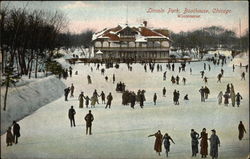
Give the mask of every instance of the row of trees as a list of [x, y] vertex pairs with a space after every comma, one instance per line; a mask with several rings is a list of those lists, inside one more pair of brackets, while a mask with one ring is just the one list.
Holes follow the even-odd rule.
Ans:
[[237, 37], [235, 32], [232, 31], [218, 26], [210, 26], [212, 27], [208, 27], [192, 31], [176, 33], [171, 32], [171, 38], [173, 41], [173, 47], [178, 48], [182, 50], [195, 48], [198, 50], [202, 51], [207, 50], [213, 48], [215, 49], [222, 46], [222, 47], [232, 49], [247, 49], [248, 47], [248, 33], [247, 33], [241, 38]]

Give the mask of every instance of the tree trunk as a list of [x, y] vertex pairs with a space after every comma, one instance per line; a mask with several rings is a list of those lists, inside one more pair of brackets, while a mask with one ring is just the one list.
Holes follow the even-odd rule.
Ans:
[[36, 59], [35, 68], [35, 78], [37, 78], [38, 65], [38, 55], [36, 55]]
[[5, 112], [7, 104], [7, 99], [9, 84], [9, 73], [6, 78], [7, 82], [6, 80], [6, 88], [4, 100], [4, 105], [3, 109]]
[[29, 80], [31, 78], [31, 74], [32, 70], [33, 61], [32, 59], [30, 63], [29, 74]]

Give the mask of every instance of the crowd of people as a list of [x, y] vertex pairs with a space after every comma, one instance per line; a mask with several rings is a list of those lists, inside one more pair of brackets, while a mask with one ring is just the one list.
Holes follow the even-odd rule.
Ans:
[[[208, 154], [208, 141], [210, 141], [210, 155], [213, 159], [218, 157], [218, 147], [220, 144], [220, 139], [216, 134], [216, 130], [213, 129], [209, 139], [205, 128], [203, 128], [201, 134], [197, 133], [194, 129], [191, 129], [191, 142], [192, 156], [195, 157], [199, 151], [199, 139], [200, 141], [200, 150], [201, 158], [206, 158]], [[99, 104], [99, 96], [101, 99], [102, 104], [106, 104], [104, 109], [111, 109], [113, 98], [113, 96], [110, 91], [106, 97], [105, 92], [98, 93], [96, 88], [91, 96], [85, 95], [82, 90], [78, 97], [79, 104], [79, 108], [95, 108], [95, 104]], [[146, 95], [145, 97], [146, 90], [138, 90], [136, 94], [134, 91], [126, 90], [126, 85], [121, 82], [117, 83], [115, 91], [122, 93], [122, 101], [121, 105], [126, 106], [130, 104], [130, 107], [134, 109], [137, 102], [142, 109], [146, 100]], [[230, 98], [233, 108], [236, 104], [239, 108], [240, 103], [243, 98], [239, 92], [235, 93], [234, 87], [232, 83], [227, 85], [225, 93], [224, 94], [221, 90], [217, 96], [218, 100], [218, 104], [221, 105], [224, 97], [224, 105], [228, 106]], [[160, 130], [156, 133], [148, 136], [148, 137], [155, 136], [156, 140], [155, 141], [154, 150], [160, 155], [162, 148], [162, 144], [164, 145], [166, 152], [167, 158], [170, 151], [170, 143], [176, 144], [167, 132], [163, 137]], [[204, 63], [202, 72], [200, 71], [202, 80], [205, 82], [205, 86], [202, 86], [199, 91], [201, 98], [201, 102], [205, 102], [208, 98], [209, 94], [211, 93], [210, 90], [206, 84], [208, 83], [208, 78], [205, 74], [205, 70], [211, 71], [211, 65]], [[11, 130], [11, 126], [7, 131], [6, 140], [7, 146], [11, 146], [13, 142], [18, 143], [18, 137], [20, 137], [20, 127], [14, 120], [13, 125], [13, 136]], [[89, 112], [84, 119], [86, 123], [86, 134], [92, 135], [92, 122], [94, 121], [94, 117], [90, 109]], [[164, 70], [163, 65], [152, 63], [143, 64], [145, 72], [147, 72], [148, 67], [151, 72], [154, 72], [154, 68], [156, 67], [157, 72], [161, 72]], [[75, 120], [76, 111], [72, 105], [68, 112], [68, 117], [70, 121], [70, 127], [76, 127]], [[74, 94], [75, 90], [73, 82], [70, 87], [65, 88], [64, 91], [65, 101], [68, 101], [68, 97], [70, 93], [70, 98], [75, 98]], [[163, 74], [163, 80], [165, 81], [167, 77], [167, 71], [175, 71], [176, 63], [166, 63], [166, 70]], [[173, 93], [173, 101], [174, 105], [179, 105], [180, 95], [180, 91], [175, 89]], [[243, 140], [242, 139], [246, 130], [241, 120], [238, 127], [239, 135], [239, 140]], [[221, 63], [222, 67], [228, 60], [222, 56], [217, 61], [215, 58], [211, 58], [214, 65], [218, 65]], [[68, 76], [72, 77], [72, 67], [69, 67], [69, 69], [64, 69], [62, 74], [64, 79], [66, 80]], [[171, 83], [179, 85], [181, 79], [178, 74], [177, 77], [171, 76]], [[181, 63], [177, 72], [186, 71], [186, 63]], [[219, 82], [221, 83], [221, 79], [224, 75], [224, 71], [225, 70], [221, 69], [217, 77]], [[156, 106], [158, 97], [156, 92], [154, 93], [152, 99], [154, 105]], [[101, 64], [97, 64], [96, 69], [101, 71], [101, 75], [105, 75], [105, 69], [103, 68], [100, 69]], [[162, 90], [162, 96], [166, 97], [167, 90], [165, 86]], [[92, 80], [90, 75], [87, 75], [88, 84], [92, 84]], [[182, 81], [185, 86], [186, 84], [187, 78], [183, 76]], [[245, 80], [245, 71], [241, 75], [241, 80]], [[189, 100], [188, 94], [184, 94], [184, 100]], [[128, 63], [128, 70], [132, 72], [132, 66]], [[113, 84], [116, 78], [114, 73], [112, 77]], [[190, 68], [190, 73], [192, 76], [192, 68]], [[233, 72], [235, 69], [235, 65], [233, 65]], [[76, 71], [75, 75], [78, 75], [78, 71]], [[105, 76], [106, 81], [109, 79]], [[248, 67], [247, 65], [246, 72], [247, 72]], [[93, 69], [91, 66], [91, 72]], [[117, 70], [119, 67], [117, 65]]]

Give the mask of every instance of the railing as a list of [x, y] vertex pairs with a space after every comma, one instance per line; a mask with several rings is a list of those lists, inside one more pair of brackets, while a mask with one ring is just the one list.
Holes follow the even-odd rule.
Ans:
[[148, 47], [96, 47], [93, 49], [97, 50], [106, 51], [120, 51], [118, 50], [125, 51], [167, 51], [170, 49], [167, 47], [158, 48]]

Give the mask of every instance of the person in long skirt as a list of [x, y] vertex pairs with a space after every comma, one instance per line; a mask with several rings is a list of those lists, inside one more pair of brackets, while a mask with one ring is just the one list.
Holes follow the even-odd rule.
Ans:
[[210, 138], [209, 137], [210, 145], [210, 155], [212, 158], [213, 159], [217, 159], [218, 157], [218, 146], [220, 146], [220, 142], [219, 138], [216, 134], [216, 132], [213, 128], [212, 133], [212, 134]]
[[166, 152], [166, 157], [168, 157], [168, 153], [170, 150], [170, 141], [175, 144], [175, 143], [172, 138], [167, 134], [169, 133], [165, 133], [164, 138], [163, 136], [164, 145]]
[[167, 96], [166, 95], [166, 88], [164, 86], [162, 93], [163, 91], [163, 97]]
[[9, 127], [6, 134], [6, 142], [7, 146], [12, 146], [13, 142], [14, 144], [14, 139], [13, 135], [11, 131], [11, 127]]
[[229, 97], [230, 99], [229, 93], [225, 92], [224, 96], [223, 94], [224, 100], [224, 105], [227, 106], [228, 106], [229, 102]]
[[206, 130], [204, 127], [202, 131], [200, 134], [200, 140], [201, 138], [200, 147], [201, 147], [200, 152], [201, 156], [202, 154], [201, 158], [206, 158], [206, 157], [208, 154], [208, 141], [207, 143], [208, 137], [208, 133], [207, 135]]
[[230, 95], [231, 100], [233, 108], [235, 105], [235, 93], [233, 84], [231, 84]]
[[218, 99], [218, 104], [221, 105], [222, 101], [223, 94], [221, 90], [217, 97]]
[[237, 106], [239, 107], [240, 103], [240, 102], [243, 98], [242, 97], [239, 93], [240, 92], [238, 92], [235, 97], [236, 99]]
[[153, 97], [153, 100], [155, 106], [156, 104], [157, 97], [156, 92]]
[[83, 108], [83, 103], [84, 95], [82, 91], [78, 98], [79, 102], [79, 108]]
[[199, 134], [198, 133], [193, 130], [195, 129], [191, 129], [191, 135], [190, 133], [191, 138], [192, 152], [192, 156], [196, 156], [196, 155], [198, 152], [198, 148], [199, 140], [198, 142], [199, 136]]
[[155, 149], [156, 153], [158, 153], [159, 156], [162, 150], [162, 141], [163, 135], [162, 135], [160, 130], [158, 130], [158, 132], [154, 134], [148, 136], [148, 137], [155, 136], [156, 137], [154, 147], [154, 151]]
[[241, 120], [238, 126], [239, 134], [239, 140], [242, 140], [243, 136], [244, 138], [244, 133], [246, 133], [245, 127], [244, 126]]

